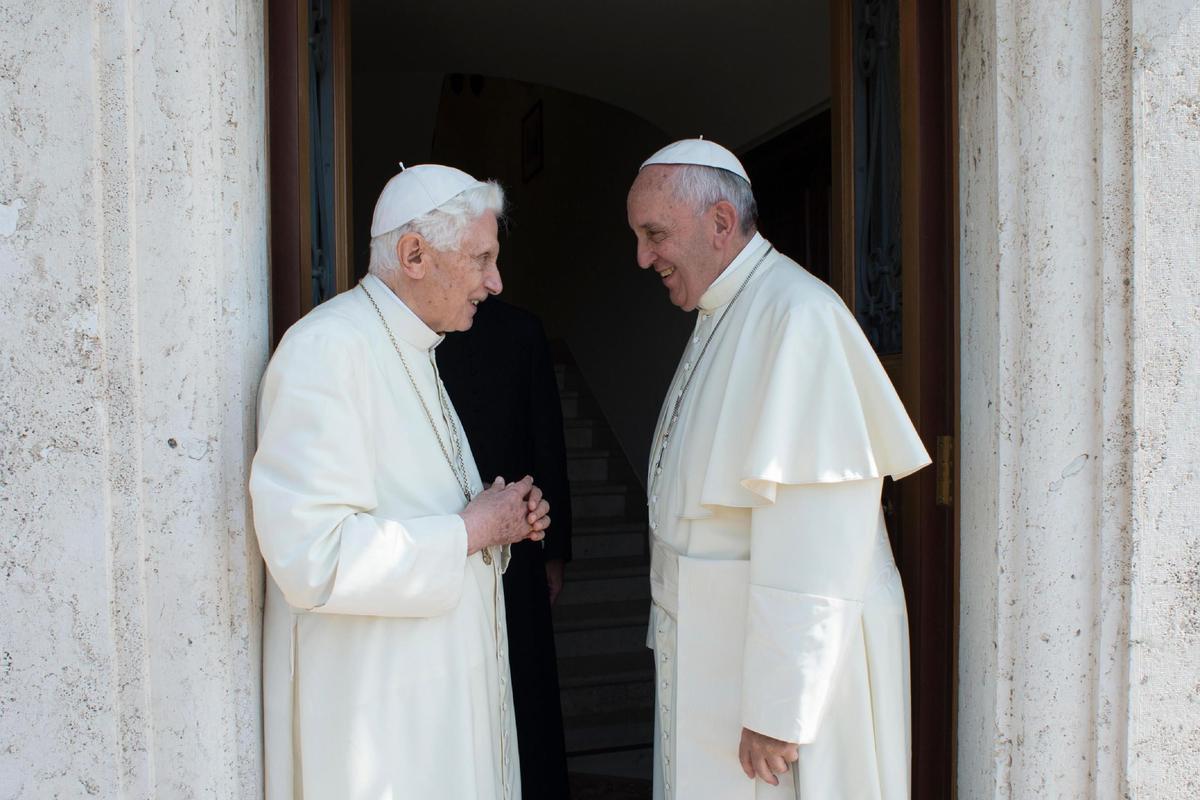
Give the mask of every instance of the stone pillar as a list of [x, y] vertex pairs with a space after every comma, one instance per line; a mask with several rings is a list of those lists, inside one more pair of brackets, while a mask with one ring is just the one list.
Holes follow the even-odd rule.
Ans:
[[962, 416], [958, 786], [960, 797], [1190, 798], [1200, 795], [1200, 708], [1196, 672], [1200, 659], [1200, 498], [1200, 312], [1200, 4], [1192, 0], [1116, 0], [1045, 3], [1038, 0], [959, 0]]
[[261, 568], [249, 526], [245, 485], [254, 436], [254, 400], [268, 345], [262, 4], [225, 0], [197, 3], [145, 0], [82, 2], [0, 4], [0, 538], [4, 577], [0, 593], [0, 797], [249, 798], [261, 797], [259, 664]]

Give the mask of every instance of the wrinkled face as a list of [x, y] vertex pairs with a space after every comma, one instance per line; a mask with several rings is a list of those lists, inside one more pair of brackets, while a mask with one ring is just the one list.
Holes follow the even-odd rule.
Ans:
[[497, 219], [494, 213], [488, 211], [469, 225], [458, 248], [453, 250], [438, 250], [432, 248], [433, 264], [426, 278], [428, 325], [439, 333], [468, 330], [472, 326], [477, 304], [491, 295], [499, 294], [503, 287], [498, 268], [499, 241]]
[[670, 180], [672, 167], [667, 165], [653, 165], [642, 169], [633, 185], [627, 199], [628, 222], [637, 239], [637, 261], [639, 268], [655, 270], [666, 288], [671, 302], [685, 311], [693, 310], [708, 287], [720, 273], [719, 257], [713, 246], [710, 213], [697, 215], [692, 207], [674, 196]]

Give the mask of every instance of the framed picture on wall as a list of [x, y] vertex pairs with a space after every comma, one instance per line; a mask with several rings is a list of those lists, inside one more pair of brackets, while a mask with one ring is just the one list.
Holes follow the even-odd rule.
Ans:
[[529, 181], [541, 171], [543, 164], [543, 126], [542, 103], [540, 99], [526, 114], [522, 119], [521, 136], [522, 173], [524, 181]]

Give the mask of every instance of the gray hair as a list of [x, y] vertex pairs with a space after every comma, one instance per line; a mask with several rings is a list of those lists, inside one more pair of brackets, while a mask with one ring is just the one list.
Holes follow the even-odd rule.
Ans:
[[734, 173], [721, 168], [689, 164], [678, 166], [671, 176], [673, 196], [691, 205], [697, 215], [702, 214], [719, 201], [724, 200], [732, 204], [737, 214], [742, 234], [750, 234], [755, 228], [758, 215], [757, 205], [750, 183]]
[[396, 249], [399, 241], [405, 234], [416, 233], [423, 237], [431, 246], [440, 250], [450, 250], [458, 247], [467, 228], [477, 219], [489, 211], [502, 218], [505, 208], [504, 191], [496, 181], [489, 181], [465, 190], [437, 208], [399, 227], [371, 238], [368, 272], [378, 275], [393, 271], [400, 266]]

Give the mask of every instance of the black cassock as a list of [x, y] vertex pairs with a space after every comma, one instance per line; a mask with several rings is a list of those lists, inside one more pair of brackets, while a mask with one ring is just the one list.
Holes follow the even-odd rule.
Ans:
[[548, 345], [540, 322], [534, 315], [491, 297], [479, 306], [471, 330], [449, 334], [436, 350], [439, 371], [466, 433], [484, 485], [502, 475], [507, 483], [531, 474], [550, 504], [551, 524], [543, 543], [525, 541], [515, 545], [503, 579], [523, 800], [563, 800], [568, 797], [567, 769], [552, 623], [544, 564], [547, 559], [570, 560], [571, 511], [560, 401]]

